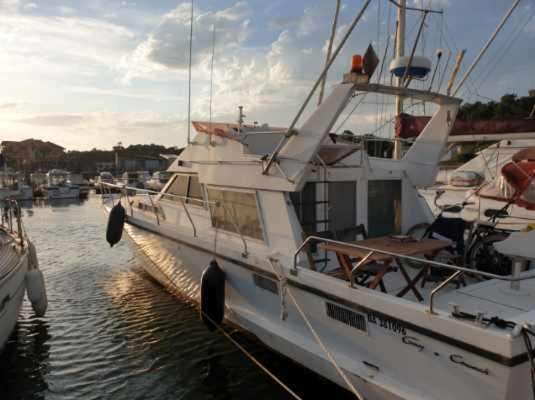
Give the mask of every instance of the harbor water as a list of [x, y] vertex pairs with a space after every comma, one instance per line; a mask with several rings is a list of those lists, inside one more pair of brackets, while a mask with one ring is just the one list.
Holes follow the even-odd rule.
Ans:
[[[25, 205], [23, 210], [25, 226], [37, 249], [41, 268], [45, 274], [49, 303], [46, 318], [35, 318], [29, 302], [25, 300], [18, 325], [0, 357], [0, 399], [160, 399], [286, 399], [290, 396], [274, 383], [221, 334], [208, 332], [200, 320], [196, 308], [171, 295], [145, 273], [132, 243], [125, 238], [112, 249], [105, 241], [106, 217], [96, 196], [84, 201], [57, 201], [52, 204], [35, 202]], [[227, 328], [233, 337], [303, 398], [315, 398], [322, 393], [333, 398], [351, 398], [348, 393], [320, 377], [269, 350], [248, 335]]]

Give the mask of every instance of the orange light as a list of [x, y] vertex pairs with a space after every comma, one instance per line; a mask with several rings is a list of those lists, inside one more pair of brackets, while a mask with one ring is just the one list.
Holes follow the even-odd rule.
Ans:
[[360, 55], [353, 55], [352, 58], [351, 73], [359, 73], [359, 74], [363, 72], [363, 63], [362, 56]]

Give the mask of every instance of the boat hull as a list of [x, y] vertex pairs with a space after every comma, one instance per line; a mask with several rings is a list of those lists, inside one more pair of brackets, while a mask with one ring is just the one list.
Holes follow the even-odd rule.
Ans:
[[80, 189], [77, 187], [54, 187], [50, 188], [45, 188], [45, 193], [47, 198], [52, 200], [57, 199], [78, 199], [80, 196]]
[[0, 351], [3, 349], [16, 324], [20, 311], [26, 288], [25, 283], [25, 278], [28, 267], [28, 261], [27, 252], [19, 253], [10, 249], [5, 249], [8, 251], [1, 251], [0, 268]]
[[[381, 314], [356, 302], [350, 304], [341, 297], [343, 289], [330, 291], [314, 286], [315, 276], [310, 279], [302, 269], [298, 279], [289, 278], [289, 287], [320, 337], [353, 384], [368, 399], [455, 399], [459, 398], [482, 399], [525, 399], [528, 394], [529, 369], [526, 362], [509, 365], [500, 361], [493, 361], [492, 356], [465, 349], [466, 344], [451, 341], [437, 333], [421, 331], [417, 326], [407, 325], [400, 331], [396, 324], [406, 322], [398, 320], [396, 310], [392, 309], [389, 317]], [[124, 229], [143, 258], [143, 266], [150, 275], [178, 297], [198, 303], [201, 275], [214, 257], [227, 275], [225, 319], [254, 336], [270, 348], [346, 389], [347, 385], [327, 358], [294, 306], [286, 296], [287, 319], [281, 319], [281, 298], [278, 290], [274, 293], [256, 281], [259, 276], [271, 280], [277, 289], [281, 285], [254, 258], [233, 258], [209, 246], [201, 247], [192, 236], [189, 242], [179, 235], [175, 237], [159, 230], [158, 225], [130, 218]], [[329, 303], [358, 311], [366, 320], [367, 332], [360, 332], [328, 317], [325, 309]], [[458, 366], [450, 360], [450, 355], [472, 361], [476, 367], [488, 368], [493, 373], [471, 370], [462, 365]], [[406, 336], [424, 345], [425, 352], [405, 341]]]

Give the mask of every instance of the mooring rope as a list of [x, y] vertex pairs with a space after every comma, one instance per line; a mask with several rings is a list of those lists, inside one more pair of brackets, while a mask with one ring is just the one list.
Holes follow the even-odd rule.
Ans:
[[[302, 398], [293, 391], [272, 372], [266, 367], [248, 351], [226, 332], [221, 325], [212, 320], [207, 314], [203, 312], [198, 303], [191, 302], [200, 312], [205, 317], [233, 344], [252, 362], [258, 367], [276, 383], [296, 400], [302, 400]], [[173, 282], [164, 272], [157, 263], [153, 261], [150, 257], [146, 255], [146, 258], [156, 267], [169, 283], [170, 287], [167, 287], [178, 296], [183, 297], [183, 295]]]
[[[338, 364], [333, 356], [327, 348], [323, 342], [318, 334], [313, 327], [298, 303], [293, 294], [288, 286], [286, 286], [285, 291], [289, 296], [296, 308], [317, 342], [337, 372], [345, 382], [351, 392], [360, 400], [364, 400], [364, 398], [351, 382], [347, 376]], [[274, 259], [269, 259], [271, 268], [275, 274], [278, 278], [281, 285], [283, 281], [282, 272], [282, 268], [280, 274], [274, 267], [272, 261], [279, 263]]]
[[205, 313], [199, 308], [200, 311], [218, 330], [248, 358], [274, 381], [290, 394], [294, 398], [298, 400], [302, 400], [300, 396], [299, 396], [294, 392], [285, 384], [257, 359], [247, 350], [234, 339], [229, 333], [225, 331], [221, 325], [216, 323]]

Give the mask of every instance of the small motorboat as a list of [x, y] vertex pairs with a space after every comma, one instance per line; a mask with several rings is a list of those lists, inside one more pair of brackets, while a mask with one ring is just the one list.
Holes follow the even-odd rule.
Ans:
[[21, 213], [19, 206], [15, 200], [5, 200], [0, 202], [1, 209], [0, 238], [0, 350], [3, 348], [15, 326], [21, 307], [25, 292], [26, 292], [37, 316], [44, 316], [47, 306], [47, 301], [44, 278], [38, 267], [38, 261], [34, 245], [30, 241], [23, 228]]
[[77, 186], [79, 189], [79, 197], [83, 199], [85, 199], [88, 197], [90, 188], [88, 180], [84, 178], [82, 174], [76, 173], [69, 173], [67, 182], [72, 186]]
[[80, 190], [79, 186], [71, 184], [68, 179], [69, 173], [70, 172], [58, 169], [53, 169], [47, 173], [47, 184], [43, 188], [45, 195], [49, 200], [60, 199], [78, 199], [80, 196]]

